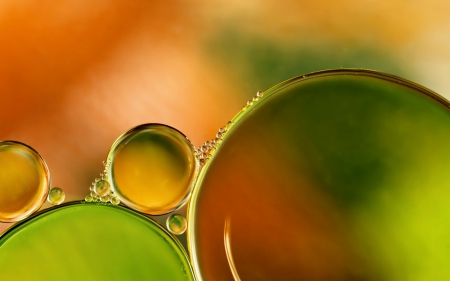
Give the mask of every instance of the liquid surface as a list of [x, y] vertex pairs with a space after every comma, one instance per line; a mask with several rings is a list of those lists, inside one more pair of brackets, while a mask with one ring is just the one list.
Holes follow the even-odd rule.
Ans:
[[143, 216], [122, 207], [90, 204], [75, 204], [62, 206], [42, 214], [29, 220], [9, 231], [0, 238], [0, 271], [2, 280], [159, 280], [193, 280], [192, 273], [185, 254], [178, 243], [159, 226]]
[[333, 71], [287, 81], [265, 92], [263, 98], [248, 107], [234, 119], [221, 143], [200, 175], [190, 204], [188, 236], [195, 272], [201, 280], [450, 280], [448, 237], [450, 233], [450, 206], [447, 199], [450, 195], [450, 114], [447, 107], [407, 82], [364, 71]]
[[132, 208], [148, 214], [158, 215], [170, 212], [185, 203], [189, 196], [193, 182], [197, 172], [198, 166], [193, 146], [185, 136], [171, 127], [157, 124], [145, 124], [137, 127], [122, 135], [113, 146], [108, 156], [111, 162], [108, 174], [112, 175], [111, 182], [114, 190], [121, 201]]
[[38, 153], [31, 148], [23, 144], [16, 142], [0, 142], [0, 222], [14, 222], [22, 219], [39, 209], [44, 202], [49, 189], [50, 176], [46, 165]]

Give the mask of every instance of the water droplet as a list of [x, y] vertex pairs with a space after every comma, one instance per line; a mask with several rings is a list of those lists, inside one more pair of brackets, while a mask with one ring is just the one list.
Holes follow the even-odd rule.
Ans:
[[199, 153], [200, 147], [195, 153], [195, 148], [185, 136], [173, 128], [159, 124], [145, 124], [134, 128], [119, 137], [111, 148], [108, 158], [112, 158], [107, 170], [110, 177], [109, 181], [112, 189], [122, 203], [140, 212], [153, 215], [160, 215], [175, 210], [186, 202], [190, 195], [194, 180], [198, 172], [198, 160], [195, 155]]
[[104, 203], [108, 202], [110, 199], [110, 197], [108, 196], [103, 196], [103, 198], [102, 196], [100, 200]]
[[62, 189], [58, 187], [53, 187], [49, 192], [47, 197], [47, 201], [54, 205], [58, 205], [64, 202], [65, 198], [65, 194], [63, 190]]
[[39, 154], [32, 148], [22, 143], [13, 141], [0, 142], [0, 222], [13, 222], [21, 220], [25, 218], [40, 208], [45, 201], [49, 190], [50, 174], [46, 164]]
[[101, 180], [96, 183], [94, 191], [95, 191], [97, 195], [102, 196], [103, 196], [107, 195], [110, 191], [110, 185], [107, 181], [103, 180]]
[[166, 225], [168, 230], [172, 233], [176, 235], [180, 235], [184, 233], [186, 231], [187, 227], [187, 223], [186, 218], [179, 214], [172, 214], [167, 218]]
[[91, 196], [89, 195], [85, 197], [85, 201], [87, 202], [91, 202], [95, 199]]

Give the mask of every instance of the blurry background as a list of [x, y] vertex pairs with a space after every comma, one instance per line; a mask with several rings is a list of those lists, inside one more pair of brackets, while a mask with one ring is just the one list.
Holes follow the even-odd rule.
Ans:
[[[450, 19], [447, 15], [450, 3], [444, 0], [414, 1], [387, 0], [297, 1], [212, 0], [174, 1], [70, 0], [56, 1], [32, 0], [21, 1], [5, 0], [0, 2], [0, 140], [16, 140], [29, 144], [41, 154], [50, 168], [53, 184], [66, 190], [66, 201], [85, 198], [91, 181], [103, 170], [102, 162], [115, 139], [123, 132], [141, 123], [162, 123], [170, 125], [185, 133], [196, 146], [213, 137], [219, 127], [231, 119], [254, 94], [288, 78], [321, 69], [346, 67], [369, 68], [398, 75], [419, 83], [450, 99]], [[9, 225], [1, 224], [0, 233]]]

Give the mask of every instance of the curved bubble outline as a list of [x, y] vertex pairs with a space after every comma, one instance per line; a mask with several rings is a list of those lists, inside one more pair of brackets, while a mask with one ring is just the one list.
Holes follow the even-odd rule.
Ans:
[[[44, 168], [44, 172], [47, 177], [47, 185], [44, 191], [44, 195], [36, 201], [37, 204], [32, 208], [26, 212], [23, 213], [12, 220], [8, 220], [4, 221], [5, 220], [0, 219], [0, 223], [13, 223], [21, 221], [27, 218], [40, 209], [45, 202], [51, 187], [51, 176], [50, 171], [44, 159], [35, 149], [28, 145], [24, 143], [18, 141], [10, 140], [0, 141], [0, 144], [8, 144], [8, 143], [21, 145], [28, 149], [37, 156], [37, 160], [41, 162]], [[0, 237], [2, 236], [0, 233]]]
[[[147, 215], [158, 216], [167, 214], [179, 209], [185, 205], [190, 199], [198, 177], [199, 176], [200, 164], [195, 151], [195, 147], [187, 136], [183, 133], [177, 129], [171, 126], [165, 124], [157, 123], [145, 123], [136, 126], [128, 130], [120, 135], [114, 142], [108, 152], [107, 156], [106, 165], [108, 165], [106, 170], [109, 176], [108, 181], [110, 184], [111, 188], [118, 196], [121, 202], [131, 209], [134, 209], [127, 204], [131, 200], [123, 200], [122, 196], [120, 196], [112, 177], [112, 166], [114, 155], [118, 147], [126, 138], [139, 131], [146, 128], [155, 126], [159, 126], [167, 128], [179, 134], [182, 139], [186, 141], [186, 145], [190, 148], [194, 161], [194, 169], [192, 179], [189, 185], [186, 196], [175, 206], [171, 209], [161, 213], [151, 214], [150, 213]], [[139, 210], [134, 210], [140, 213], [147, 214]]]
[[24, 224], [29, 222], [38, 217], [48, 212], [52, 211], [69, 206], [76, 205], [84, 205], [82, 204], [94, 205], [92, 204], [101, 205], [108, 207], [125, 209], [122, 211], [127, 211], [149, 223], [153, 224], [156, 228], [160, 230], [167, 235], [168, 239], [173, 242], [180, 251], [183, 257], [186, 261], [187, 266], [186, 270], [189, 271], [194, 280], [197, 280], [194, 273], [190, 258], [185, 249], [178, 239], [167, 230], [164, 227], [164, 226], [155, 220], [143, 213], [141, 213], [121, 203], [120, 205], [113, 205], [102, 203], [88, 203], [84, 201], [72, 201], [64, 203], [60, 205], [50, 207], [35, 213], [23, 220], [14, 224], [3, 233], [0, 233], [0, 248], [1, 250], [2, 243], [3, 238]]
[[[263, 96], [258, 99], [260, 100], [245, 110], [242, 110], [236, 115], [232, 119], [227, 129], [228, 131], [232, 130], [236, 123], [244, 117], [249, 112], [261, 104], [260, 102], [269, 98], [281, 90], [294, 84], [300, 82], [321, 77], [343, 75], [364, 76], [376, 78], [406, 86], [423, 94], [438, 102], [445, 107], [450, 108], [450, 101], [437, 93], [419, 84], [407, 79], [394, 75], [370, 69], [356, 68], [341, 68], [337, 69], [329, 69], [312, 72], [291, 78], [277, 84], [265, 91]], [[205, 175], [208, 168], [214, 158], [212, 154], [212, 159], [205, 164], [198, 176], [187, 209], [187, 220], [188, 224], [187, 231], [187, 245], [196, 280], [201, 280], [199, 265], [197, 259], [197, 253], [195, 247], [195, 210], [194, 206], [196, 205], [198, 196], [200, 192], [202, 180]], [[223, 142], [216, 146], [216, 151], [219, 149]], [[226, 133], [223, 140], [226, 140]]]

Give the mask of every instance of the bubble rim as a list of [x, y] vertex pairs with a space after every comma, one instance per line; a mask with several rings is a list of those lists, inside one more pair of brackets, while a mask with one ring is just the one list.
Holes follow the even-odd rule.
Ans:
[[32, 215], [32, 214], [36, 212], [42, 207], [46, 200], [51, 186], [51, 175], [48, 166], [42, 156], [35, 149], [28, 145], [24, 143], [18, 141], [10, 140], [0, 141], [0, 146], [4, 145], [4, 144], [8, 145], [9, 144], [22, 146], [27, 149], [42, 166], [44, 169], [44, 174], [47, 178], [47, 185], [45, 185], [42, 195], [36, 202], [36, 204], [33, 204], [33, 207], [19, 215], [7, 220], [0, 218], [0, 223], [13, 223], [21, 221]]
[[185, 260], [187, 265], [187, 269], [191, 274], [193, 281], [197, 280], [194, 273], [190, 258], [186, 250], [176, 237], [172, 234], [160, 223], [149, 216], [135, 210], [127, 206], [122, 204], [118, 205], [114, 205], [102, 203], [89, 203], [82, 200], [76, 200], [63, 203], [59, 205], [55, 205], [45, 209], [39, 211], [31, 215], [25, 219], [14, 224], [10, 227], [4, 232], [0, 234], [0, 249], [6, 236], [8, 236], [18, 228], [27, 223], [40, 216], [52, 211], [56, 211], [59, 209], [75, 205], [96, 205], [102, 207], [117, 208], [130, 213], [136, 216], [153, 225], [167, 235], [171, 242], [173, 242], [178, 249], [179, 249], [182, 256]]
[[[122, 134], [114, 141], [107, 155], [106, 165], [107, 165], [106, 169], [108, 176], [107, 182], [108, 181], [113, 191], [123, 204], [136, 211], [145, 214], [155, 216], [159, 216], [167, 214], [177, 210], [184, 206], [189, 201], [197, 179], [199, 174], [200, 164], [195, 152], [195, 147], [187, 136], [175, 128], [161, 123], [145, 123], [133, 127]], [[160, 212], [147, 212], [139, 208], [140, 205], [137, 205], [132, 203], [120, 194], [120, 189], [116, 188], [112, 176], [113, 173], [112, 168], [114, 160], [114, 154], [119, 146], [130, 136], [135, 133], [150, 128], [159, 127], [163, 127], [172, 131], [180, 135], [180, 139], [182, 139], [191, 152], [194, 170], [192, 172], [192, 178], [187, 189], [186, 196], [172, 208], [168, 210]]]
[[[260, 97], [258, 102], [247, 108], [242, 110], [231, 119], [230, 124], [227, 130], [232, 131], [237, 122], [243, 118], [253, 110], [262, 104], [260, 103], [269, 98], [278, 92], [291, 85], [312, 79], [330, 76], [337, 76], [341, 75], [348, 76], [363, 76], [377, 78], [382, 80], [396, 83], [415, 90], [436, 101], [447, 108], [450, 108], [450, 101], [428, 88], [410, 80], [391, 74], [375, 70], [362, 68], [339, 68], [335, 69], [328, 69], [311, 72], [293, 77], [277, 84], [264, 91], [264, 95]], [[200, 266], [198, 262], [196, 244], [195, 240], [197, 236], [195, 232], [196, 221], [195, 217], [197, 200], [201, 189], [202, 181], [209, 167], [215, 160], [214, 153], [211, 158], [202, 168], [198, 176], [189, 202], [187, 208], [187, 215], [186, 219], [188, 224], [186, 232], [187, 242], [187, 246], [196, 280], [202, 281]], [[223, 138], [222, 142], [217, 145], [216, 152], [220, 149], [221, 145], [227, 141], [227, 133]]]

